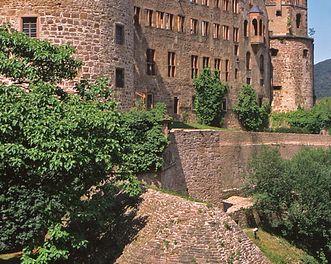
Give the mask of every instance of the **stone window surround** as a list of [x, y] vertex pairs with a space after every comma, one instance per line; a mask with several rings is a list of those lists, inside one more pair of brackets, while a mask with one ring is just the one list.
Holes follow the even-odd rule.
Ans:
[[37, 19], [37, 23], [36, 38], [39, 38], [40, 36], [40, 16], [38, 14], [32, 13], [31, 14], [23, 15], [19, 16], [19, 21], [18, 25], [19, 25], [20, 32], [23, 32], [23, 19], [26, 18], [35, 18]]

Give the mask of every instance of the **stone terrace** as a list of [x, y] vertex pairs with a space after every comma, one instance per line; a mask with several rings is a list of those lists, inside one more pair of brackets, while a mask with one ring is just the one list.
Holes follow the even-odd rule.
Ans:
[[[257, 247], [250, 241], [239, 227], [222, 211], [216, 207], [210, 208], [206, 204], [188, 201], [179, 197], [166, 194], [152, 190], [149, 190], [142, 195], [142, 201], [137, 210], [136, 219], [146, 219], [145, 225], [137, 234], [133, 241], [125, 247], [122, 255], [117, 259], [116, 263], [147, 263], [151, 264], [156, 263], [232, 263], [243, 264], [247, 263], [258, 264], [270, 263]], [[130, 208], [128, 208], [128, 214], [130, 214]]]

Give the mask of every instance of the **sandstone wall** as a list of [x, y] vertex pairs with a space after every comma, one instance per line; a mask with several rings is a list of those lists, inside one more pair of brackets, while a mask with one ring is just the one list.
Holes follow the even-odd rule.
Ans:
[[266, 133], [232, 132], [209, 131], [193, 130], [172, 130], [170, 135], [171, 143], [165, 154], [165, 163], [163, 172], [161, 174], [161, 182], [163, 187], [180, 192], [186, 192], [193, 197], [219, 205], [221, 204], [222, 199], [236, 193], [242, 186], [243, 180], [242, 176], [247, 169], [247, 165], [251, 157], [265, 146], [270, 146], [277, 147], [284, 158], [289, 158], [302, 149], [306, 147], [331, 147], [331, 136], [288, 134]]
[[[134, 93], [133, 88], [133, 24], [132, 20], [133, 14], [133, 8], [131, 0], [114, 0], [110, 1], [104, 0], [67, 0], [63, 1], [55, 0], [0, 0], [0, 24], [5, 23], [9, 23], [18, 30], [22, 30], [22, 17], [38, 17], [38, 38], [48, 40], [56, 44], [63, 44], [67, 43], [73, 45], [77, 50], [76, 56], [85, 63], [80, 72], [79, 76], [87, 79], [95, 79], [98, 77], [103, 76], [111, 78], [113, 85], [115, 80], [114, 71], [116, 67], [124, 68], [125, 72], [125, 87], [116, 89], [114, 85], [115, 95], [121, 102], [122, 109], [126, 109], [132, 106]], [[115, 23], [119, 23], [125, 26], [125, 41], [124, 45], [116, 45], [114, 35]]]

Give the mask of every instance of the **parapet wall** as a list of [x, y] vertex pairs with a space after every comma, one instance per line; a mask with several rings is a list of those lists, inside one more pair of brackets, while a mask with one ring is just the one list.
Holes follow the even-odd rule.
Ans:
[[248, 163], [252, 156], [257, 153], [265, 146], [270, 146], [279, 148], [281, 155], [285, 158], [290, 158], [300, 150], [306, 147], [323, 148], [331, 147], [331, 137], [319, 135], [288, 134], [268, 133], [258, 133], [226, 131], [198, 130], [172, 130], [170, 134], [171, 143], [165, 153], [165, 163], [164, 168], [161, 174], [161, 182], [163, 187], [172, 190], [182, 192], [186, 192], [192, 197], [220, 205], [223, 199], [239, 191], [243, 183], [243, 175], [247, 170]]

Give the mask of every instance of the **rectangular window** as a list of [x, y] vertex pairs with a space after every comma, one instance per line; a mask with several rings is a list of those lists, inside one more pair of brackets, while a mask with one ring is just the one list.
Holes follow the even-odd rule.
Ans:
[[165, 27], [165, 16], [164, 12], [157, 11], [156, 14], [156, 27], [159, 28], [164, 29]]
[[209, 6], [209, 0], [202, 0], [202, 5], [207, 6]]
[[185, 17], [183, 16], [178, 16], [177, 19], [177, 24], [178, 32], [183, 33], [185, 32]]
[[237, 69], [235, 69], [235, 79], [238, 79], [238, 74], [239, 70]]
[[192, 105], [191, 109], [194, 111], [195, 110], [195, 106], [196, 96], [192, 96]]
[[198, 74], [198, 56], [192, 55], [191, 58], [191, 78], [194, 79]]
[[199, 0], [189, 0], [191, 4], [197, 4], [197, 1]]
[[153, 10], [147, 9], [146, 10], [146, 21], [148, 26], [153, 27]]
[[178, 114], [179, 112], [179, 97], [174, 97], [174, 107], [173, 111], [174, 109], [174, 114]]
[[202, 36], [208, 36], [209, 32], [209, 22], [205, 21], [202, 21], [201, 24], [201, 32]]
[[176, 69], [176, 54], [173, 52], [168, 52], [168, 77], [175, 77]]
[[147, 49], [146, 55], [147, 69], [147, 75], [155, 75], [155, 60], [154, 62], [155, 50], [153, 49]]
[[216, 23], [214, 23], [213, 26], [213, 38], [215, 39], [219, 39], [220, 37], [220, 25]]
[[264, 79], [262, 77], [260, 80], [260, 86], [264, 87], [262, 86], [264, 86]]
[[232, 5], [232, 10], [234, 14], [238, 14], [239, 12], [239, 5], [238, 0], [233, 0]]
[[221, 68], [221, 60], [217, 58], [215, 59], [214, 60], [214, 69], [218, 71], [219, 75], [219, 79], [220, 78]]
[[173, 14], [166, 13], [165, 16], [165, 25], [166, 23], [165, 28], [168, 30], [173, 30]]
[[140, 8], [135, 6], [134, 9], [134, 21], [135, 25], [139, 25], [140, 23]]
[[23, 17], [22, 20], [22, 31], [29, 37], [37, 38], [37, 17]]
[[146, 108], [148, 109], [152, 109], [154, 106], [154, 98], [153, 94], [149, 93], [148, 95], [147, 93], [146, 104]]
[[225, 40], [229, 40], [229, 26], [223, 25], [222, 29], [223, 27], [223, 39]]
[[229, 11], [229, 0], [223, 0], [223, 10], [225, 11]]
[[233, 41], [236, 43], [240, 42], [239, 41], [239, 28], [235, 27], [233, 29]]
[[227, 112], [227, 100], [225, 97], [222, 101], [222, 111]]
[[230, 64], [228, 59], [226, 60], [225, 61], [225, 81], [229, 81], [229, 76]]
[[209, 61], [210, 61], [209, 57], [203, 57], [203, 70], [205, 68], [209, 68]]
[[239, 56], [239, 46], [240, 45], [236, 44], [234, 46], [234, 54], [235, 56]]
[[214, 0], [214, 6], [215, 8], [219, 8], [220, 6], [220, 0]]
[[124, 43], [124, 33], [125, 33], [124, 29], [124, 25], [118, 24], [116, 24], [115, 27], [115, 35], [116, 35], [115, 39], [115, 43], [119, 45], [123, 45]]
[[190, 21], [190, 34], [198, 34], [198, 20], [196, 19], [191, 18]]
[[251, 78], [246, 78], [246, 84], [250, 85], [251, 83]]
[[116, 87], [121, 88], [125, 87], [124, 86], [124, 69], [122, 68], [116, 68], [116, 72], [115, 77]]

